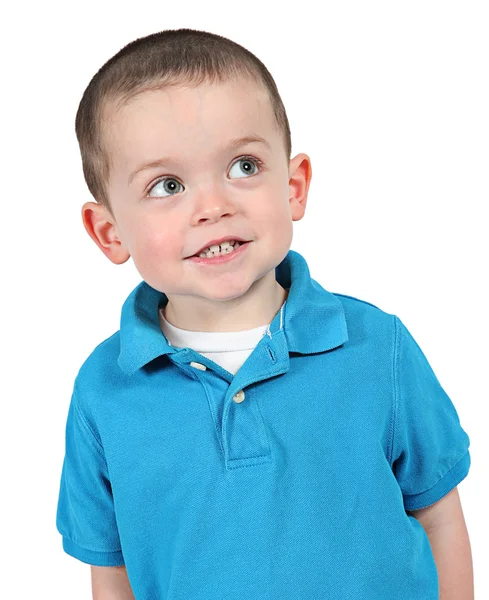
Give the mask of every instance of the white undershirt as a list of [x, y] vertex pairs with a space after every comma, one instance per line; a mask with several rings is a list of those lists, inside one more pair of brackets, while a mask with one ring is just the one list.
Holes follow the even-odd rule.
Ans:
[[178, 348], [189, 347], [215, 362], [234, 375], [246, 360], [266, 332], [268, 324], [247, 330], [232, 332], [212, 332], [192, 331], [179, 328], [167, 321], [163, 313], [163, 307], [158, 311], [161, 330], [172, 346]]

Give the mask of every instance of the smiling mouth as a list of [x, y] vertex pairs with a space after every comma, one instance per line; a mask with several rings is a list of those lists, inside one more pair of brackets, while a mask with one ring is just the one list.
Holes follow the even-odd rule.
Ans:
[[228, 255], [232, 255], [240, 252], [241, 246], [247, 246], [252, 241], [246, 241], [238, 242], [234, 245], [234, 249], [230, 251], [222, 253], [216, 254], [212, 254], [208, 256], [200, 256], [200, 253], [186, 258], [186, 260], [195, 259], [199, 259], [203, 261], [212, 261], [212, 259], [216, 259], [223, 258], [227, 257]]
[[218, 254], [212, 255], [208, 257], [207, 256], [201, 257], [200, 254], [204, 252], [205, 248], [201, 250], [195, 254], [186, 258], [211, 258], [221, 256], [225, 256], [232, 253], [237, 249], [239, 249], [240, 246], [248, 244], [251, 241], [240, 241], [236, 240], [234, 245], [233, 243], [232, 248], [234, 249], [228, 252], [219, 252]]

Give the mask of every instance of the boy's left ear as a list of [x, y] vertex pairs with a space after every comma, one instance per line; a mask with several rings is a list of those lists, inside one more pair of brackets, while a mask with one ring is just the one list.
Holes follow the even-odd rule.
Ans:
[[306, 153], [301, 153], [289, 161], [289, 186], [290, 208], [293, 221], [299, 221], [304, 215], [306, 206], [309, 187], [312, 176], [312, 168], [310, 158]]
[[115, 264], [121, 264], [125, 262], [129, 259], [130, 255], [120, 238], [117, 226], [114, 220], [105, 207], [100, 204], [92, 202], [88, 202], [83, 205], [81, 210], [83, 223], [86, 230], [89, 235], [105, 255]]

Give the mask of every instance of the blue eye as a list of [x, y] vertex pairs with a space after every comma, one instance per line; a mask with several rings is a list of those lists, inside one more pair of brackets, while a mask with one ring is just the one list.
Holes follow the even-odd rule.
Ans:
[[[162, 177], [157, 180], [148, 191], [147, 197], [166, 197], [169, 195], [174, 195], [179, 185], [182, 189], [184, 187], [174, 177]], [[234, 166], [240, 163], [244, 163], [244, 167], [240, 168], [240, 172], [244, 173], [243, 177], [236, 177], [238, 178], [242, 178], [248, 175], [253, 175], [262, 168], [263, 164], [259, 159], [249, 156], [243, 156], [236, 160], [229, 171], [231, 172]], [[159, 194], [155, 196], [151, 195], [151, 192], [157, 188], [161, 183], [160, 189], [169, 193], [167, 194]], [[249, 165], [252, 165], [250, 169]]]
[[[151, 197], [150, 192], [156, 189], [162, 183], [163, 187], [159, 189], [162, 189], [165, 191], [175, 192], [175, 188], [178, 186], [184, 187], [174, 178], [166, 177], [168, 178], [162, 178], [157, 180], [156, 184], [151, 187], [148, 193], [148, 196]], [[157, 197], [165, 197], [165, 194], [157, 194], [156, 198]], [[166, 195], [174, 195], [172, 192]]]
[[[240, 163], [244, 163], [244, 165], [255, 165], [251, 168], [251, 172], [252, 176], [257, 171], [253, 170], [258, 167], [258, 171], [262, 164], [262, 163], [256, 159], [249, 157], [240, 157], [232, 166], [230, 172], [231, 172], [234, 166]], [[250, 170], [241, 168], [241, 172], [246, 174], [244, 175], [250, 175]], [[240, 178], [242, 177], [237, 177]]]

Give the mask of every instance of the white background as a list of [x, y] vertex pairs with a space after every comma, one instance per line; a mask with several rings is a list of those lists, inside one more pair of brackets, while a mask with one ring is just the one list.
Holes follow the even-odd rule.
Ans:
[[488, 473], [487, 415], [488, 411], [488, 307], [489, 5], [482, 1], [258, 2], [153, 2], [142, 0], [125, 4], [118, 1], [13, 3], [2, 11], [1, 39], [2, 197], [2, 406], [2, 598], [91, 599], [89, 566], [65, 554], [54, 522], [64, 450], [65, 425], [74, 377], [95, 346], [118, 330], [121, 304], [141, 279], [131, 260], [117, 267], [107, 259], [88, 236], [81, 221], [81, 205], [92, 198], [84, 181], [74, 127], [77, 106], [91, 77], [117, 51], [132, 40], [163, 29], [190, 28], [210, 31], [233, 39], [258, 56], [274, 76], [289, 116], [292, 133], [292, 156], [305, 151], [311, 158], [313, 173], [305, 217], [294, 224], [293, 248], [307, 259], [312, 276], [329, 291], [352, 295], [399, 316], [415, 337], [457, 409], [462, 425], [471, 439], [472, 470], [459, 487], [473, 552], [476, 598], [488, 598], [487, 553], [488, 530], [486, 480]]

